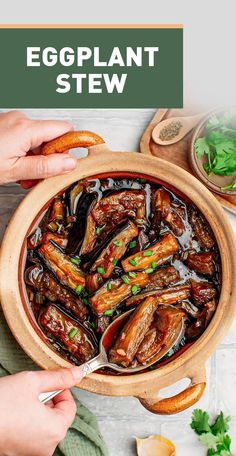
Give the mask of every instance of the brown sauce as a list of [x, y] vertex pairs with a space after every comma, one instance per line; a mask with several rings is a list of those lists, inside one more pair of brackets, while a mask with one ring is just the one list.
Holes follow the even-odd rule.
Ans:
[[[188, 285], [190, 290], [186, 299], [178, 300], [178, 295], [173, 305], [185, 311], [185, 330], [181, 340], [156, 367], [170, 360], [192, 344], [204, 331], [213, 316], [220, 295], [220, 257], [214, 236], [205, 218], [191, 202], [173, 188], [141, 176], [137, 178], [125, 177], [109, 177], [93, 178], [74, 184], [52, 201], [37, 229], [28, 237], [28, 245], [25, 278], [29, 302], [36, 320], [51, 346], [76, 364], [80, 364], [94, 356], [97, 352], [98, 343], [102, 333], [111, 321], [128, 309], [126, 305], [133, 297], [151, 290], [159, 292], [163, 289], [171, 292], [173, 288]], [[178, 247], [166, 257], [158, 252], [159, 244], [164, 238], [164, 245], [171, 237]], [[163, 287], [158, 286], [158, 270], [164, 278]], [[204, 262], [207, 257], [210, 274], [206, 274], [206, 268]]]

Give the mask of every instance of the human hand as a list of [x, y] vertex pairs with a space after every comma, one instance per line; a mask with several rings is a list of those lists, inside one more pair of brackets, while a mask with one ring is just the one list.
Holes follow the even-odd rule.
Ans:
[[25, 180], [37, 180], [69, 172], [75, 168], [76, 164], [76, 159], [67, 153], [59, 154], [53, 154], [49, 156], [40, 155], [40, 151], [39, 147], [42, 143], [53, 139], [73, 129], [72, 125], [68, 122], [64, 121], [44, 120], [32, 120], [26, 117], [22, 112], [16, 111], [0, 114], [0, 184]]
[[[81, 367], [74, 367], [70, 369], [61, 369], [53, 371], [42, 371], [24, 372], [11, 376], [0, 378], [0, 456], [51, 456], [59, 442], [65, 437], [67, 430], [73, 421], [76, 411], [76, 406], [72, 396], [68, 388], [69, 388], [79, 383], [83, 376]], [[55, 390], [65, 390], [46, 404], [42, 404], [38, 398], [40, 393]]]

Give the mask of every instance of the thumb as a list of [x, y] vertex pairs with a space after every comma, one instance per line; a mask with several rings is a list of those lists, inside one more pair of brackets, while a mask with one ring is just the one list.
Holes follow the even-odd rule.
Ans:
[[38, 393], [58, 390], [63, 390], [68, 389], [78, 384], [82, 379], [84, 375], [84, 371], [82, 366], [80, 367], [75, 366], [75, 367], [67, 369], [66, 368], [62, 369], [43, 371], [36, 371], [38, 388]]
[[61, 174], [66, 173], [75, 169], [77, 160], [72, 156], [68, 154], [53, 154], [48, 156], [39, 155], [33, 156], [27, 156], [19, 158], [15, 163], [12, 168], [11, 173], [12, 181], [15, 181], [29, 179], [41, 179], [50, 177]]

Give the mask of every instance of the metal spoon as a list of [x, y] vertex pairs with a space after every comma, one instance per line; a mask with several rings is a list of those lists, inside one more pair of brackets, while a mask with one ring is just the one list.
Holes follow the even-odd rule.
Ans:
[[[171, 348], [175, 345], [181, 337], [183, 332], [183, 318], [175, 332], [171, 335], [167, 345], [163, 346], [163, 348], [145, 364], [139, 365], [132, 367], [122, 367], [110, 362], [108, 356], [109, 350], [110, 350], [119, 331], [124, 325], [128, 318], [134, 310], [131, 309], [120, 316], [113, 321], [104, 332], [99, 344], [99, 355], [80, 366], [83, 371], [83, 377], [84, 377], [103, 367], [108, 367], [121, 373], [133, 373], [141, 371], [151, 366], [166, 355]], [[39, 396], [39, 400], [43, 403], [46, 403], [62, 391], [52, 391], [54, 392], [43, 393]], [[168, 308], [175, 306], [168, 305]]]
[[[176, 143], [182, 139], [190, 131], [195, 127], [206, 114], [206, 112], [200, 114], [192, 116], [184, 117], [175, 117], [166, 119], [162, 121], [156, 125], [152, 132], [152, 137], [153, 141], [157, 144], [167, 146]], [[165, 140], [160, 138], [160, 134], [163, 129], [168, 127], [171, 128], [172, 123], [180, 126], [176, 128], [177, 134], [171, 139]]]

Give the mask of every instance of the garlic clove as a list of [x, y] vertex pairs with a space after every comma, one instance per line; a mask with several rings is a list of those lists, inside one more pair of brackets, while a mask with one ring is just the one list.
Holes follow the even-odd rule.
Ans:
[[176, 454], [176, 449], [174, 444], [169, 440], [159, 435], [154, 435], [144, 439], [136, 438], [137, 450], [137, 452], [138, 456], [175, 456]]

